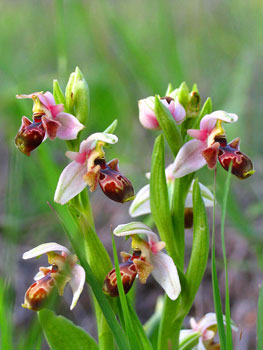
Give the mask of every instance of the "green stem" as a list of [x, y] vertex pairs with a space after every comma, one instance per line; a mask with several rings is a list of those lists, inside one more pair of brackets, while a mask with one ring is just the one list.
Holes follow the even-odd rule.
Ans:
[[[92, 213], [92, 209], [90, 204], [89, 197], [85, 189], [80, 195], [72, 200], [68, 208], [78, 226], [80, 231], [83, 235], [86, 258], [96, 278], [102, 285], [105, 277], [112, 267], [110, 258], [104, 246], [98, 236], [94, 228], [94, 221]], [[114, 350], [114, 341], [112, 333], [102, 312], [94, 296], [93, 297], [97, 324], [99, 344], [100, 349], [110, 350]]]

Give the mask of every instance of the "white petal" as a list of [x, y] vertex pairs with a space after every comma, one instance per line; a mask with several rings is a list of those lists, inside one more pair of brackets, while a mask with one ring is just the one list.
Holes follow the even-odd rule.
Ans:
[[191, 140], [184, 144], [178, 153], [174, 162], [174, 177], [179, 178], [198, 170], [203, 167], [207, 163], [202, 155], [202, 151], [207, 147], [206, 144], [198, 140]]
[[73, 268], [71, 272], [72, 274], [71, 281], [70, 279], [69, 283], [72, 289], [73, 295], [72, 304], [71, 302], [70, 310], [72, 310], [75, 306], [83, 289], [85, 282], [85, 277], [86, 279], [85, 272], [85, 271], [81, 265], [76, 264]]
[[107, 144], [114, 144], [118, 142], [118, 138], [117, 136], [113, 134], [103, 133], [95, 133], [91, 135], [87, 138], [87, 139], [81, 142], [80, 147], [80, 153], [85, 152], [87, 152], [95, 147], [97, 141], [101, 141], [106, 143]]
[[232, 113], [228, 113], [224, 111], [220, 110], [216, 111], [215, 111], [210, 114], [204, 116], [201, 121], [200, 124], [200, 130], [207, 130], [209, 131], [213, 129], [217, 120], [221, 120], [228, 123], [232, 123], [237, 121], [238, 120], [238, 116], [237, 115]]
[[[205, 205], [207, 207], [212, 207], [213, 205], [214, 197], [212, 192], [204, 185], [200, 183], [199, 184], [200, 188], [202, 197]], [[186, 198], [185, 204], [185, 208], [193, 208], [193, 200], [192, 196], [193, 192], [193, 188], [194, 180], [193, 181], [189, 191]]]
[[137, 194], [131, 205], [129, 209], [129, 213], [131, 217], [136, 217], [142, 215], [151, 213], [150, 204], [150, 188], [149, 184], [141, 188], [141, 189]]
[[83, 178], [86, 172], [86, 166], [73, 161], [64, 169], [60, 176], [54, 197], [54, 201], [61, 204], [64, 204], [81, 192], [87, 185]]
[[193, 330], [189, 329], [182, 329], [184, 330], [180, 330], [179, 339], [179, 343], [180, 343], [186, 338], [194, 333]]
[[70, 251], [65, 247], [54, 242], [50, 242], [52, 243], [45, 243], [38, 246], [24, 253], [22, 258], [25, 259], [29, 259], [40, 256], [44, 254], [49, 252], [58, 251], [65, 252], [66, 254], [70, 254]]
[[158, 252], [157, 254], [151, 254], [151, 262], [154, 267], [152, 274], [155, 279], [161, 286], [165, 291], [169, 298], [173, 300], [177, 299], [181, 291], [181, 287], [177, 269], [171, 257], [166, 254], [162, 252]]
[[149, 240], [153, 241], [158, 242], [158, 236], [147, 226], [140, 222], [131, 222], [131, 223], [119, 225], [114, 229], [113, 233], [117, 236], [126, 236], [138, 234], [143, 234], [147, 235], [148, 239]]

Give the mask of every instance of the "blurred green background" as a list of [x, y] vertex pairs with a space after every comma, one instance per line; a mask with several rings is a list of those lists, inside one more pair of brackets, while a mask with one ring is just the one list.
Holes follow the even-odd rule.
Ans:
[[[152, 145], [157, 134], [143, 129], [138, 120], [137, 100], [158, 93], [163, 96], [169, 81], [176, 87], [184, 80], [190, 87], [197, 82], [203, 103], [208, 96], [212, 98], [214, 109], [222, 109], [239, 115], [239, 123], [227, 127], [228, 139], [241, 136], [241, 149], [253, 159], [256, 171], [255, 175], [243, 182], [233, 179], [228, 214], [229, 223], [226, 230], [231, 272], [230, 285], [232, 305], [232, 317], [241, 327], [243, 335], [237, 349], [253, 348], [255, 338], [255, 324], [258, 283], [262, 277], [262, 227], [263, 164], [262, 149], [263, 144], [262, 97], [263, 86], [262, 13], [262, 1], [222, 0], [173, 1], [169, 0], [113, 0], [83, 1], [77, 0], [7, 1], [1, 0], [0, 43], [0, 86], [1, 102], [0, 107], [1, 163], [0, 199], [1, 219], [0, 254], [2, 282], [0, 286], [0, 324], [2, 349], [41, 349], [42, 337], [34, 314], [21, 308], [24, 292], [30, 284], [39, 265], [32, 262], [31, 266], [21, 260], [22, 253], [35, 245], [52, 240], [67, 244], [62, 231], [46, 202], [53, 204], [53, 195], [59, 175], [66, 162], [64, 155], [66, 148], [62, 141], [47, 141], [28, 158], [14, 148], [14, 138], [20, 125], [22, 115], [31, 116], [32, 102], [16, 100], [16, 94], [52, 89], [52, 79], [58, 79], [64, 88], [71, 71], [78, 65], [88, 81], [91, 97], [91, 113], [84, 135], [103, 130], [116, 118], [120, 121], [116, 132], [120, 142], [107, 152], [109, 158], [119, 157], [121, 170], [133, 181], [136, 191], [147, 182], [143, 174], [150, 169]], [[95, 193], [92, 197], [98, 231], [105, 243], [110, 224], [123, 223], [129, 219], [127, 213], [128, 206], [120, 207]], [[210, 274], [208, 267], [208, 273], [198, 296], [194, 314], [200, 317], [204, 312], [213, 311]], [[86, 323], [85, 312], [91, 312], [88, 299], [83, 299], [84, 310], [69, 316], [77, 323], [94, 332]], [[212, 175], [206, 168], [199, 173], [202, 180], [206, 185], [212, 185]], [[220, 186], [226, 173], [219, 169], [218, 184], [219, 204], [221, 196]], [[149, 316], [153, 310], [154, 298], [145, 315]], [[173, 159], [167, 152], [167, 163]], [[219, 243], [218, 247], [219, 265], [221, 260]]]

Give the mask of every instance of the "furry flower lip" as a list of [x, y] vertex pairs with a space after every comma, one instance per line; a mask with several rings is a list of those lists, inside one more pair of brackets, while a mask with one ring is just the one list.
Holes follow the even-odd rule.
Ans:
[[[118, 237], [130, 236], [132, 238], [132, 242], [131, 246], [133, 250], [133, 254], [122, 253], [123, 263], [120, 268], [124, 289], [129, 290], [137, 273], [140, 283], [146, 283], [148, 277], [151, 273], [154, 278], [166, 292], [169, 298], [173, 300], [177, 299], [181, 291], [181, 287], [177, 269], [171, 257], [161, 251], [165, 246], [165, 242], [159, 241], [157, 235], [147, 226], [139, 222], [133, 222], [117, 226], [113, 232]], [[112, 296], [116, 296], [117, 290], [116, 292], [117, 285], [115, 268], [108, 273], [105, 279], [103, 287], [104, 292]], [[148, 241], [143, 239], [138, 235], [147, 235]]]
[[30, 121], [27, 117], [22, 117], [22, 124], [15, 139], [15, 143], [18, 149], [23, 153], [29, 156], [31, 152], [41, 144], [46, 138], [50, 138], [52, 140], [57, 137], [64, 140], [69, 140], [76, 139], [78, 134], [84, 127], [78, 120], [77, 118], [70, 114], [64, 112], [64, 104], [56, 104], [53, 95], [48, 91], [46, 92], [37, 92], [27, 95], [22, 94], [15, 96], [19, 99], [33, 99], [33, 121]]
[[64, 204], [82, 191], [88, 185], [91, 192], [96, 190], [98, 183], [104, 193], [104, 194], [114, 201], [123, 203], [134, 198], [134, 190], [130, 181], [120, 173], [118, 166], [118, 160], [116, 159], [106, 163], [103, 147], [108, 144], [115, 144], [118, 140], [116, 135], [104, 133], [96, 133], [91, 135], [85, 140], [81, 142], [79, 152], [66, 151], [66, 156], [73, 161], [63, 170], [60, 176], [55, 194], [54, 200], [60, 204]]
[[40, 267], [38, 272], [34, 278], [35, 282], [30, 286], [26, 292], [24, 301], [22, 307], [35, 311], [39, 310], [45, 306], [55, 286], [58, 289], [59, 295], [63, 295], [65, 285], [69, 283], [72, 289], [73, 297], [70, 309], [72, 310], [75, 306], [83, 289], [85, 281], [85, 271], [81, 266], [77, 264], [77, 257], [71, 254], [69, 250], [65, 247], [56, 243], [52, 242], [43, 244], [42, 244], [28, 251], [23, 254], [23, 259], [27, 259], [36, 258], [44, 254], [48, 254], [48, 261], [51, 266], [45, 267]]

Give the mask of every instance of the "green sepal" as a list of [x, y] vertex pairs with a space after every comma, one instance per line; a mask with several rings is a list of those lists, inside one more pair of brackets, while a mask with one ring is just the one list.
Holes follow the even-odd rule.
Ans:
[[155, 99], [155, 110], [156, 116], [160, 126], [164, 133], [165, 137], [174, 156], [176, 156], [176, 155], [178, 151], [181, 147], [183, 142], [181, 134], [179, 128], [176, 123], [171, 113], [170, 112], [163, 104], [160, 100], [158, 96], [156, 94]]
[[99, 349], [97, 344], [93, 338], [89, 334], [66, 318], [62, 316], [57, 316], [50, 310], [45, 309], [38, 312], [39, 321], [42, 327], [47, 341], [49, 345], [52, 350], [82, 350], [84, 349], [95, 350]]
[[176, 243], [171, 216], [168, 194], [165, 172], [164, 142], [164, 138], [163, 135], [160, 135], [156, 138], [153, 150], [152, 159], [151, 169], [150, 184], [150, 204], [152, 216], [154, 220], [160, 236], [162, 240], [166, 242], [166, 248], [169, 254], [174, 260], [175, 264], [178, 264], [180, 255]]
[[207, 264], [208, 257], [209, 253], [209, 226], [208, 226], [206, 210], [203, 201], [198, 181], [198, 179], [195, 179], [193, 189], [193, 239], [191, 255], [189, 263], [186, 274], [186, 283], [185, 290], [183, 295], [181, 308], [180, 312], [186, 315], [189, 311], [193, 303], [196, 294], [198, 290], [204, 274]]
[[166, 91], [165, 96], [167, 96], [173, 91], [173, 87], [171, 83], [169, 83]]
[[62, 90], [59, 84], [58, 80], [53, 80], [53, 94], [56, 104], [63, 104], [65, 106], [66, 101]]
[[193, 333], [188, 336], [181, 342], [179, 346], [179, 350], [189, 350], [196, 349], [194, 348], [198, 345], [199, 339], [201, 335], [199, 332], [194, 332], [196, 333]]
[[189, 89], [186, 83], [184, 82], [182, 82], [178, 90], [177, 95], [180, 103], [181, 103], [185, 108], [189, 100]]
[[114, 133], [116, 128], [118, 124], [118, 120], [116, 118], [103, 132], [105, 133], [112, 134]]

